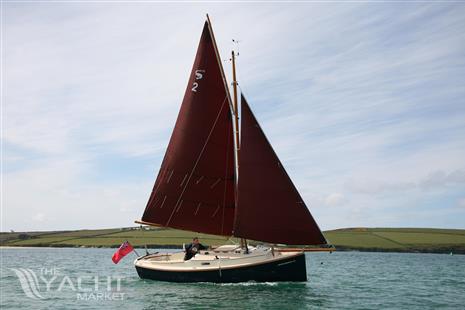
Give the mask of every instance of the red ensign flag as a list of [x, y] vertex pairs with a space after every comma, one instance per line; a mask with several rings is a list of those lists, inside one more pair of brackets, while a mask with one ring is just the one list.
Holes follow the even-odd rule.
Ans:
[[127, 241], [120, 246], [118, 250], [114, 253], [112, 257], [112, 261], [116, 264], [125, 256], [134, 250], [134, 248], [130, 245], [131, 244]]

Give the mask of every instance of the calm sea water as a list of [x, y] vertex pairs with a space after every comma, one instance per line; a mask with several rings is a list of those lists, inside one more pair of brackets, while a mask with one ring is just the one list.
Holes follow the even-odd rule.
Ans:
[[372, 253], [351, 252], [319, 253], [307, 254], [307, 265], [309, 281], [305, 283], [271, 283], [213, 284], [206, 283], [182, 284], [159, 282], [139, 279], [133, 266], [134, 255], [126, 257], [117, 266], [110, 261], [114, 249], [108, 249], [2, 248], [1, 253], [2, 260], [1, 273], [1, 309], [8, 309], [210, 309], [437, 309], [465, 309], [465, 255]]

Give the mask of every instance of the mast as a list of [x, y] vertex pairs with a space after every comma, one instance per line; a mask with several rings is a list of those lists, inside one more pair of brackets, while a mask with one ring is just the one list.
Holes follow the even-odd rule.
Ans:
[[237, 85], [236, 74], [235, 57], [235, 53], [233, 49], [232, 54], [232, 65], [233, 83], [232, 81], [233, 89], [233, 95], [234, 93], [233, 103], [235, 122], [235, 132], [236, 146], [237, 166], [239, 165], [239, 152], [240, 148], [239, 137], [239, 127], [238, 123], [239, 117], [238, 113], [239, 113], [238, 109], [237, 98]]
[[[237, 100], [237, 85], [238, 85], [236, 77], [235, 54], [234, 50], [232, 50], [231, 57], [232, 64], [232, 68], [233, 82], [232, 81], [233, 88], [233, 92], [234, 96], [233, 99], [233, 106], [234, 122], [236, 146], [235, 150], [237, 161], [236, 165], [236, 169], [239, 170], [239, 152], [240, 148], [239, 135], [239, 127], [238, 123], [239, 119], [239, 114]], [[245, 249], [245, 253], [248, 254], [248, 250], [247, 239], [241, 237], [240, 242], [240, 246]], [[236, 189], [236, 205], [237, 203], [237, 187]]]

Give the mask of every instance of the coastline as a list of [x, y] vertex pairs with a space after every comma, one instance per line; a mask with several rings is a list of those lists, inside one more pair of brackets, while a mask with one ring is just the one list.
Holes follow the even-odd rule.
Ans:
[[[452, 248], [420, 249], [422, 248], [414, 249], [392, 249], [370, 248], [360, 248], [339, 246], [332, 251], [315, 249], [317, 250], [305, 251], [308, 252], [360, 252], [383, 253], [406, 253], [429, 254], [442, 254], [465, 255], [465, 247]], [[41, 249], [45, 248], [52, 249], [75, 249], [79, 248], [86, 249], [115, 249], [119, 247], [119, 245], [107, 246], [81, 246], [61, 244], [57, 245], [43, 244], [45, 245], [29, 246], [23, 246], [19, 245], [15, 246], [8, 246], [0, 245], [0, 250], [5, 249]], [[150, 250], [158, 249], [175, 250], [181, 251], [183, 249], [178, 245], [161, 245], [151, 244], [146, 247]], [[145, 250], [145, 247], [138, 246], [134, 246], [135, 249], [141, 250]]]
[[[136, 248], [174, 249], [178, 250], [182, 249], [182, 244], [191, 242], [193, 236], [198, 236], [204, 244], [214, 246], [225, 244], [239, 244], [238, 239], [178, 230], [162, 228], [136, 227], [87, 230], [16, 232], [0, 232], [0, 245], [1, 249], [16, 248], [30, 249], [36, 248], [118, 248], [123, 241], [128, 241]], [[465, 254], [465, 230], [453, 229], [409, 228], [376, 228], [356, 227], [325, 231], [324, 234], [329, 244], [333, 245], [338, 251], [413, 253]], [[332, 251], [327, 247], [320, 248], [317, 246], [311, 247], [306, 246], [297, 248], [302, 248], [306, 251]], [[296, 246], [287, 246], [277, 245], [282, 248], [290, 250]], [[249, 244], [253, 245], [260, 244], [249, 239]]]

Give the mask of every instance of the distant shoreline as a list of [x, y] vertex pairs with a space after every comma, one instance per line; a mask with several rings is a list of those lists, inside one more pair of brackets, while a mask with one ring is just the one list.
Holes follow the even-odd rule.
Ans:
[[[332, 252], [359, 252], [382, 253], [405, 253], [428, 254], [442, 254], [448, 255], [451, 253], [455, 255], [465, 255], [465, 251], [461, 249], [457, 251], [443, 250], [439, 249], [435, 250], [421, 250], [423, 249], [415, 250], [392, 250], [373, 248], [374, 249], [360, 248], [352, 248], [338, 247]], [[58, 246], [54, 245], [23, 246], [20, 245], [16, 246], [6, 246], [0, 245], [0, 249], [41, 249], [45, 248], [52, 249], [115, 249], [119, 246], [83, 246], [61, 245]], [[177, 245], [170, 245], [172, 246], [162, 245], [158, 246], [154, 245], [146, 246], [150, 250], [158, 249], [177, 250], [181, 251], [183, 249]], [[138, 250], [145, 250], [145, 247], [135, 246], [134, 248]], [[320, 251], [315, 251], [321, 253]]]
[[[134, 247], [144, 249], [146, 244], [150, 248], [182, 250], [182, 243], [189, 243], [193, 236], [198, 236], [205, 245], [238, 244], [238, 239], [163, 228], [133, 227], [122, 228], [91, 230], [28, 232], [16, 232], [0, 233], [0, 247], [6, 248], [116, 248], [127, 239]], [[405, 253], [412, 253], [465, 254], [465, 230], [453, 229], [405, 228], [368, 228], [358, 227], [333, 230], [323, 232], [329, 243], [335, 246], [337, 251], [382, 252]], [[257, 244], [253, 240], [249, 244]]]

